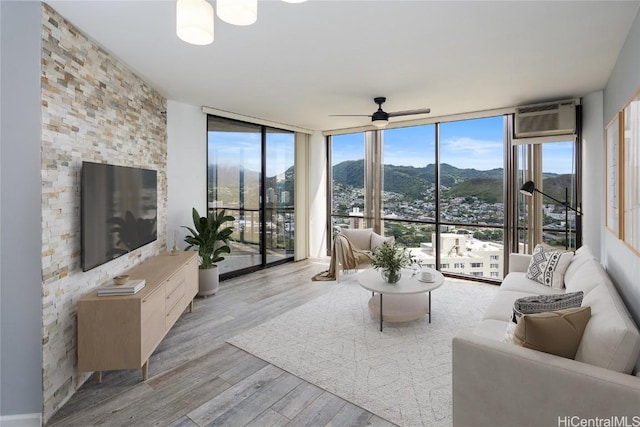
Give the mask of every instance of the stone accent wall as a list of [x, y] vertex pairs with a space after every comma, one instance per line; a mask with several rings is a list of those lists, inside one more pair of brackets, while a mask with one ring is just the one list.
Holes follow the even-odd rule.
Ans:
[[[167, 145], [166, 122], [166, 99], [119, 61], [86, 36], [47, 5], [43, 4], [42, 20], [42, 238], [43, 390], [43, 415], [45, 423], [90, 375], [76, 371], [76, 327], [77, 301], [81, 296], [126, 270], [166, 248], [167, 181], [166, 164]], [[158, 240], [117, 259], [87, 272], [81, 271], [80, 208], [80, 173], [83, 160], [158, 170]]]

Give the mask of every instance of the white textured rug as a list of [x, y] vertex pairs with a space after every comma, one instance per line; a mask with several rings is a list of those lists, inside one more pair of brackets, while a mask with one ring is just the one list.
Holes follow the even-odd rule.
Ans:
[[378, 319], [371, 318], [367, 303], [372, 294], [358, 285], [354, 276], [338, 284], [334, 282], [313, 282], [320, 286], [333, 286], [330, 293], [299, 307], [229, 340], [230, 343], [295, 375], [401, 426], [451, 426], [451, 341], [453, 336], [476, 325], [498, 287], [491, 285], [447, 280], [442, 287], [432, 292], [432, 323], [428, 324], [428, 317], [406, 323], [384, 324], [384, 330], [380, 333]]

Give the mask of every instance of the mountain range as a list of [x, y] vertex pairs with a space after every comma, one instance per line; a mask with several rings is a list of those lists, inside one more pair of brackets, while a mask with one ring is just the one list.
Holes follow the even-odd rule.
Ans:
[[[440, 181], [442, 186], [446, 187], [443, 197], [475, 197], [487, 203], [500, 203], [503, 199], [503, 180], [504, 172], [502, 168], [497, 168], [489, 170], [479, 170], [471, 168], [458, 168], [449, 164], [443, 163], [440, 168]], [[422, 168], [409, 166], [384, 165], [384, 190], [401, 194], [413, 199], [422, 199], [429, 194], [430, 189], [435, 181], [435, 164], [430, 164]], [[345, 161], [333, 166], [333, 179], [340, 184], [357, 188], [364, 188], [364, 159], [351, 161]], [[565, 187], [571, 188], [571, 174], [561, 175], [550, 173], [545, 173], [544, 188], [546, 193], [560, 200], [565, 200]]]

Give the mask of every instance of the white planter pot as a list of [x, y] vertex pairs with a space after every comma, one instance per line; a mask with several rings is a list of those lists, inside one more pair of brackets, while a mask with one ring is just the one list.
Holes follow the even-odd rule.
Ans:
[[199, 289], [198, 296], [205, 296], [214, 295], [218, 291], [219, 285], [219, 275], [218, 266], [214, 266], [208, 269], [199, 269]]

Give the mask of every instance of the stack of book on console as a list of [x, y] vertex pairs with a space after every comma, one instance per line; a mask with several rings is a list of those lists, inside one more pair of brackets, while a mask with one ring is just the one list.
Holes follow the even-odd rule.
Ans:
[[100, 296], [111, 296], [128, 295], [132, 295], [138, 292], [145, 287], [145, 280], [129, 280], [123, 285], [117, 285], [113, 283], [101, 286], [98, 290], [97, 295]]

